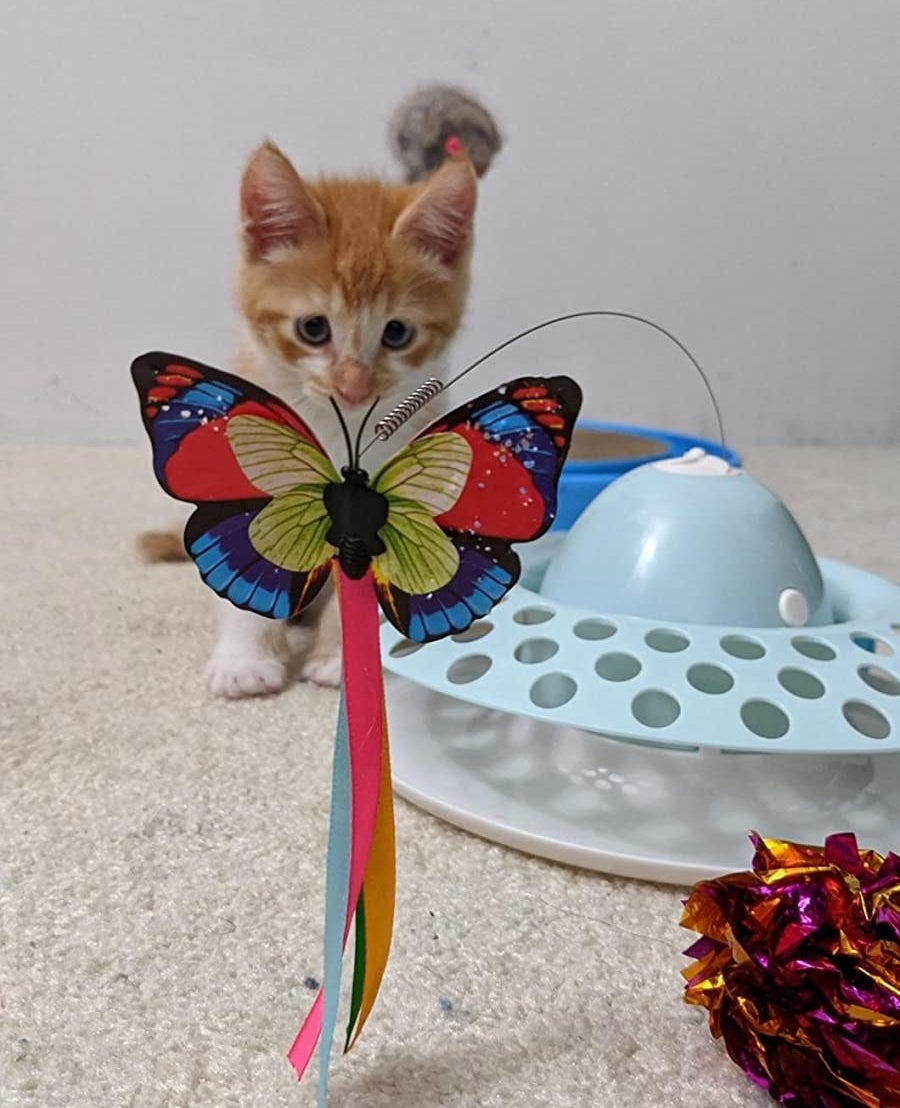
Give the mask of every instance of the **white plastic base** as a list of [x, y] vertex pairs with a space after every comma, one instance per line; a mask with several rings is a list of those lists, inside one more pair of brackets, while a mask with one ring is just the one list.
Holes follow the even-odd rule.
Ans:
[[842, 755], [730, 754], [712, 750], [682, 751], [635, 745], [562, 725], [474, 706], [425, 688], [391, 673], [386, 675], [395, 789], [400, 795], [442, 819], [485, 838], [547, 859], [618, 875], [682, 885], [748, 867], [751, 856], [748, 832], [814, 843], [837, 831], [855, 831], [862, 845], [884, 851], [897, 848], [900, 825], [900, 753]]

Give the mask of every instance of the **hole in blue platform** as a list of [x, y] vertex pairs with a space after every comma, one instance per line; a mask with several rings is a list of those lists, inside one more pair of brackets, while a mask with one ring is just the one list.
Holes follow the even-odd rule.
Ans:
[[637, 676], [641, 671], [642, 667], [640, 662], [637, 658], [630, 654], [619, 652], [611, 652], [601, 656], [595, 664], [595, 672], [603, 679], [614, 682], [622, 682], [630, 680]]
[[668, 726], [674, 722], [680, 715], [680, 706], [677, 700], [669, 694], [660, 690], [651, 690], [642, 692], [633, 699], [632, 706], [632, 713], [637, 720], [645, 726], [653, 728], [660, 728]]
[[515, 658], [520, 662], [528, 664], [534, 664], [543, 662], [554, 656], [558, 652], [559, 646], [555, 641], [545, 638], [536, 638], [524, 641], [517, 646], [514, 653]]
[[687, 673], [687, 678], [692, 687], [703, 693], [713, 695], [721, 695], [731, 690], [734, 685], [734, 678], [728, 671], [719, 666], [709, 663], [701, 663], [690, 667]]
[[830, 661], [836, 659], [836, 652], [831, 645], [820, 640], [804, 636], [799, 636], [792, 639], [792, 645], [795, 650], [802, 655], [816, 661]]
[[790, 723], [788, 716], [777, 706], [760, 698], [746, 701], [741, 709], [740, 715], [744, 724], [753, 734], [766, 739], [777, 739], [783, 737], [789, 729]]
[[456, 660], [449, 668], [447, 672], [447, 680], [454, 684], [467, 684], [479, 679], [491, 669], [492, 661], [490, 657], [480, 654], [472, 654]]
[[733, 634], [724, 636], [720, 641], [720, 645], [725, 652], [736, 658], [744, 660], [758, 660], [764, 657], [766, 652], [764, 645], [758, 641], [742, 635]]
[[550, 709], [560, 707], [572, 699], [577, 690], [576, 682], [567, 675], [559, 673], [551, 673], [541, 676], [532, 686], [529, 694], [532, 702], [539, 708]]
[[873, 634], [863, 631], [853, 632], [850, 637], [854, 645], [863, 650], [869, 653], [882, 656], [891, 656], [895, 653], [893, 647], [884, 640]]
[[389, 651], [389, 655], [393, 658], [403, 658], [415, 653], [422, 648], [424, 644], [411, 641], [403, 638], [392, 646]]
[[853, 729], [864, 736], [872, 739], [881, 740], [890, 736], [891, 728], [889, 721], [879, 710], [864, 702], [855, 700], [844, 703], [842, 710], [844, 717]]
[[900, 680], [891, 672], [879, 666], [867, 664], [858, 668], [859, 676], [869, 687], [885, 695], [894, 696], [900, 695]]
[[819, 699], [825, 694], [825, 686], [816, 676], [798, 668], [792, 667], [787, 667], [779, 671], [778, 677], [779, 683], [791, 694], [803, 699]]
[[690, 642], [686, 635], [679, 631], [667, 628], [657, 628], [647, 633], [644, 640], [651, 649], [664, 653], [677, 653], [683, 651], [689, 646]]
[[492, 631], [494, 626], [490, 621], [484, 620], [479, 620], [471, 624], [466, 630], [450, 636], [454, 642], [461, 643], [467, 643], [477, 641], [484, 637]]
[[573, 633], [579, 638], [586, 641], [599, 641], [613, 636], [617, 630], [616, 625], [606, 620], [595, 618], [589, 618], [578, 621], [573, 628]]
[[556, 612], [552, 609], [542, 607], [527, 607], [516, 612], [513, 617], [513, 620], [520, 625], [534, 625], [543, 623], [553, 618]]

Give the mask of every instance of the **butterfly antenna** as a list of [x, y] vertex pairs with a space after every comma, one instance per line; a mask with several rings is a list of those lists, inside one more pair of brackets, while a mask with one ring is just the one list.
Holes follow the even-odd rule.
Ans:
[[353, 463], [354, 468], [359, 468], [361, 456], [361, 446], [362, 438], [367, 424], [375, 409], [380, 401], [380, 397], [376, 397], [372, 404], [363, 417], [357, 433], [353, 455]]
[[352, 445], [348, 427], [343, 415], [338, 405], [332, 396], [329, 396], [329, 401], [335, 412], [341, 428], [347, 449], [348, 459], [348, 463], [351, 467], [355, 467], [357, 462]]

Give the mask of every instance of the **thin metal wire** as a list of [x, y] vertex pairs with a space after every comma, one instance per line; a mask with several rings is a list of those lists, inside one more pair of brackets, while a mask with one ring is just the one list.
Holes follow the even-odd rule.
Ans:
[[375, 426], [376, 435], [362, 450], [363, 455], [378, 441], [386, 441], [417, 412], [441, 392], [455, 384], [472, 371], [503, 350], [524, 338], [553, 325], [578, 319], [594, 317], [609, 317], [629, 320], [648, 326], [670, 340], [689, 360], [702, 382], [715, 413], [720, 443], [724, 448], [725, 444], [724, 422], [718, 402], [708, 377], [690, 350], [676, 337], [661, 325], [637, 314], [613, 310], [587, 310], [570, 313], [547, 320], [528, 328], [505, 340], [471, 363], [445, 383], [432, 378], [415, 390]]

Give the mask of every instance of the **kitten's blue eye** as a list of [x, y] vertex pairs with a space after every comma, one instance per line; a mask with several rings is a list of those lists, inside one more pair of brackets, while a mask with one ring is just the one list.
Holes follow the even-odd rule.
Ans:
[[407, 347], [412, 341], [416, 333], [413, 327], [399, 320], [390, 320], [385, 326], [382, 337], [382, 343], [385, 347], [398, 350]]
[[302, 342], [315, 346], [322, 345], [328, 342], [331, 337], [331, 328], [327, 317], [321, 315], [299, 318], [295, 323], [295, 328], [297, 335]]

